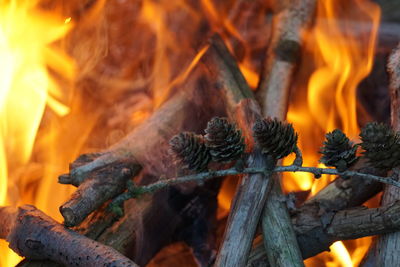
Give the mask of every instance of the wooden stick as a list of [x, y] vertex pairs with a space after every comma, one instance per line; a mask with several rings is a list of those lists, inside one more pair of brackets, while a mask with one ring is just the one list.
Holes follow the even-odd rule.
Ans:
[[[400, 129], [400, 43], [399, 46], [394, 50], [390, 56], [388, 64], [388, 68], [390, 75], [391, 109], [391, 122], [394, 130], [399, 131]], [[396, 266], [400, 265], [400, 255], [398, 252], [398, 248], [400, 245], [400, 232], [397, 232], [381, 236], [378, 238], [376, 246], [376, 262], [377, 266]], [[392, 186], [385, 186], [382, 198], [382, 205], [388, 205], [393, 202], [400, 199], [400, 189]], [[400, 169], [394, 169], [394, 173], [399, 177]]]
[[2, 222], [0, 229], [0, 238], [6, 238], [9, 243], [10, 248], [20, 255], [30, 259], [43, 260], [51, 260], [69, 266], [126, 266], [139, 267], [136, 264], [112, 248], [99, 243], [65, 228], [39, 210], [29, 204], [21, 207], [17, 210], [6, 207], [0, 208], [0, 219]]
[[[352, 208], [361, 205], [366, 201], [381, 191], [383, 187], [381, 183], [362, 179], [358, 177], [352, 177], [345, 179], [338, 177], [337, 179], [318, 192], [317, 194], [308, 200], [296, 210], [292, 216], [292, 222], [299, 222], [306, 221], [310, 218], [332, 218], [332, 212], [336, 212], [340, 210]], [[299, 245], [304, 259], [315, 255], [324, 251], [328, 251], [332, 242], [328, 239], [324, 239], [322, 235], [315, 239], [315, 245]], [[352, 168], [358, 172], [384, 176], [385, 172], [368, 166], [366, 161], [362, 159]], [[261, 248], [257, 248], [252, 250], [250, 258], [256, 259], [260, 257], [264, 258], [263, 263], [267, 263], [266, 251]], [[316, 228], [315, 230], [316, 234], [322, 228]], [[304, 243], [311, 244], [311, 241], [304, 241]], [[313, 231], [313, 227], [310, 227], [309, 231]], [[261, 256], [260, 251], [261, 249], [264, 255]], [[258, 246], [263, 247], [260, 242]], [[306, 233], [302, 234], [307, 237]], [[299, 227], [295, 226], [295, 230]], [[314, 233], [309, 237], [314, 236]]]
[[[272, 38], [267, 53], [264, 69], [258, 89], [258, 93], [264, 115], [269, 114], [273, 115], [276, 114], [281, 118], [285, 118], [288, 104], [289, 89], [291, 84], [293, 74], [299, 58], [301, 50], [301, 35], [303, 30], [308, 26], [312, 19], [315, 12], [316, 0], [305, 0], [301, 1], [293, 0], [289, 0], [284, 3], [274, 16], [272, 24], [273, 28]], [[281, 99], [282, 103], [273, 100]]]
[[[324, 251], [328, 251], [331, 244], [339, 240], [344, 240], [355, 239], [367, 236], [376, 235], [380, 235], [400, 230], [400, 201], [396, 201], [390, 205], [377, 208], [373, 208], [369, 209], [364, 207], [360, 207], [339, 211], [333, 211], [327, 217], [327, 214], [320, 216], [316, 213], [312, 215], [309, 213], [307, 217], [302, 215], [303, 220], [293, 220], [298, 241], [303, 253], [303, 258], [305, 259]], [[247, 267], [264, 266], [270, 266], [260, 240], [258, 240], [249, 259]]]
[[79, 186], [79, 187], [73, 194], [70, 199], [60, 207], [60, 211], [65, 220], [64, 223], [68, 227], [77, 225], [93, 211], [99, 208], [102, 204], [125, 190], [127, 181], [134, 176], [140, 171], [141, 167], [128, 161], [121, 161], [108, 166], [95, 170], [92, 174], [94, 178], [87, 180]]
[[[271, 173], [265, 174], [250, 174], [244, 176], [235, 196], [230, 213], [222, 244], [218, 254], [215, 266], [245, 266], [251, 245], [267, 194]], [[241, 74], [235, 61], [232, 57], [222, 41], [217, 35], [211, 39], [210, 52], [203, 57], [203, 61], [209, 68], [209, 72], [211, 76], [218, 84], [218, 88], [224, 91], [226, 95], [226, 101], [230, 116], [234, 119], [241, 128], [246, 140], [248, 147], [252, 147], [251, 129], [256, 118], [260, 117], [261, 112], [244, 78]], [[274, 166], [274, 162], [268, 162], [256, 149], [251, 155], [248, 162], [249, 167], [263, 167], [268, 166], [271, 170]]]
[[[82, 224], [73, 229], [78, 233], [101, 243], [112, 247], [122, 254], [127, 256], [141, 266], [145, 266], [154, 256], [163, 247], [177, 240], [184, 240], [192, 249], [198, 262], [204, 266], [214, 260], [215, 250], [215, 242], [208, 244], [208, 239], [212, 242], [213, 228], [212, 222], [215, 218], [217, 203], [216, 197], [219, 190], [218, 180], [195, 188], [191, 193], [183, 192], [177, 187], [170, 187], [159, 191], [152, 195], [143, 196], [139, 199], [131, 199], [125, 202], [125, 214], [121, 219], [103, 207], [87, 217]], [[55, 262], [25, 260], [20, 263], [20, 267], [53, 267]], [[144, 175], [140, 178], [145, 181], [155, 180], [155, 177]], [[188, 236], [196, 241], [195, 245], [188, 240]], [[201, 232], [195, 227], [201, 224]]]
[[[308, 26], [315, 12], [316, 0], [306, 0], [304, 1], [287, 1], [285, 6], [274, 16], [272, 40], [267, 53], [267, 58], [264, 69], [263, 76], [259, 85], [258, 93], [262, 102], [263, 111], [263, 115], [267, 116], [276, 117], [282, 120], [286, 119], [286, 114], [288, 106], [289, 92], [293, 74], [296, 67], [301, 49], [301, 36], [302, 30]], [[281, 201], [282, 197], [282, 191], [280, 183], [280, 179], [278, 175], [274, 175], [273, 180], [273, 185], [270, 196], [266, 202], [262, 219], [262, 223], [264, 234], [269, 237], [263, 239], [271, 266], [303, 266], [301, 255], [285, 204]]]

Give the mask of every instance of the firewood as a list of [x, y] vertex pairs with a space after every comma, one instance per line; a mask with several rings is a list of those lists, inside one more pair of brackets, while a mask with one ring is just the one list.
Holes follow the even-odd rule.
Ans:
[[[378, 182], [361, 179], [357, 177], [352, 177], [345, 179], [339, 177], [321, 190], [314, 196], [308, 200], [297, 209], [294, 212], [291, 217], [293, 222], [298, 222], [313, 218], [323, 217], [328, 218], [332, 216], [334, 212], [359, 206], [382, 190], [382, 184]], [[296, 233], [304, 259], [318, 254], [324, 251], [329, 251], [329, 247], [332, 243], [331, 238], [325, 239], [321, 234], [315, 246], [311, 245], [312, 241], [307, 238], [307, 234], [303, 233], [305, 241], [300, 241], [298, 233]], [[362, 159], [352, 168], [362, 173], [366, 173], [385, 176], [386, 172], [367, 166], [366, 161]], [[266, 252], [261, 248], [263, 244], [259, 243], [252, 250], [250, 258], [256, 261], [262, 257], [265, 264], [267, 262]], [[299, 228], [295, 225], [295, 230]], [[314, 230], [311, 226], [310, 231]]]
[[[291, 85], [292, 77], [300, 55], [301, 49], [302, 39], [301, 35], [303, 31], [310, 23], [314, 15], [317, 1], [313, 0], [308, 0], [300, 1], [294, 0], [284, 1], [284, 2], [276, 7], [272, 23], [273, 28], [272, 31], [271, 43], [267, 52], [265, 65], [257, 93], [259, 96], [263, 110], [263, 114], [278, 114], [278, 117], [285, 118], [288, 104], [289, 89]], [[272, 101], [277, 99], [281, 101]]]
[[[232, 205], [224, 237], [216, 262], [216, 266], [245, 266], [251, 246], [251, 243], [268, 193], [272, 172], [267, 172], [263, 175], [259, 174], [252, 174], [244, 176], [235, 196], [235, 199]], [[227, 49], [219, 38], [215, 36], [211, 42], [210, 50], [214, 50], [214, 53], [210, 53], [204, 58], [206, 65], [213, 66], [217, 66], [217, 69], [210, 69], [210, 73], [219, 83], [220, 88], [226, 91], [228, 107], [229, 112], [241, 128], [249, 146], [253, 147], [250, 129], [251, 129], [256, 119], [261, 118], [261, 112], [246, 82], [238, 69], [234, 59], [230, 55]], [[275, 166], [275, 162], [269, 162], [256, 148], [249, 158], [248, 163], [249, 167], [258, 167], [265, 166], [271, 169]], [[294, 246], [298, 251], [297, 243], [294, 237], [293, 244], [285, 244], [286, 247]], [[302, 263], [302, 259], [298, 257], [300, 259], [292, 261], [292, 265], [295, 261]]]
[[[388, 67], [390, 78], [390, 85], [389, 85], [391, 97], [391, 123], [394, 130], [399, 131], [400, 129], [400, 44], [392, 53], [389, 58]], [[400, 256], [397, 249], [400, 244], [400, 232], [399, 232], [389, 234], [380, 236], [377, 241], [375, 250], [376, 260], [376, 266], [398, 266], [400, 263]], [[382, 206], [388, 205], [393, 202], [400, 199], [400, 189], [392, 186], [385, 186], [382, 198]], [[399, 170], [398, 168], [393, 171], [399, 178]]]
[[[263, 110], [263, 115], [277, 117], [281, 119], [285, 119], [288, 106], [289, 93], [293, 74], [298, 61], [301, 49], [301, 34], [311, 21], [315, 12], [316, 0], [308, 0], [306, 1], [287, 1], [274, 16], [273, 23], [273, 32], [270, 46], [267, 55], [261, 81], [258, 89], [259, 99], [261, 99]], [[273, 180], [273, 186], [269, 198], [266, 202], [262, 219], [262, 223], [264, 234], [269, 236], [264, 241], [270, 263], [273, 266], [304, 266], [301, 259], [301, 256], [285, 204], [281, 201], [282, 197], [282, 190], [280, 184], [280, 180], [278, 175], [274, 175]]]
[[[192, 249], [194, 255], [200, 266], [208, 266], [215, 256], [214, 228], [215, 214], [217, 206], [217, 201], [216, 197], [219, 190], [220, 181], [212, 181], [202, 186], [197, 186], [191, 193], [186, 193], [175, 187], [169, 187], [150, 195], [144, 196], [139, 199], [131, 199], [125, 202], [125, 215], [120, 218], [108, 210], [105, 205], [90, 215], [78, 226], [72, 229], [77, 232], [101, 243], [112, 247], [122, 254], [127, 256], [142, 266], [146, 265], [160, 249], [174, 241], [185, 241]], [[55, 262], [25, 260], [18, 265], [22, 267], [50, 267], [55, 266]], [[145, 181], [154, 180], [155, 177], [144, 175], [141, 179]]]
[[[207, 257], [212, 257], [214, 246], [212, 240], [213, 230], [208, 220], [212, 221], [216, 210], [207, 210], [207, 214], [201, 214], [191, 218], [184, 210], [205, 210], [205, 206], [211, 206], [207, 203], [216, 202], [218, 188], [200, 187], [195, 183], [174, 186], [174, 191], [164, 190], [152, 196], [144, 196], [137, 200], [133, 200], [125, 202], [125, 216], [119, 219], [107, 210], [97, 211], [89, 216], [79, 227], [79, 232], [113, 247], [125, 255], [135, 259], [141, 265], [146, 264], [162, 247], [179, 238], [187, 242], [192, 248], [199, 261], [208, 261]], [[112, 179], [121, 179], [129, 174], [125, 170], [138, 158], [142, 159], [141, 163], [144, 167], [144, 175], [137, 180], [138, 185], [148, 184], [175, 174], [176, 170], [172, 159], [168, 152], [168, 141], [174, 134], [184, 130], [199, 132], [204, 129], [208, 120], [213, 116], [223, 116], [225, 111], [223, 103], [207, 78], [203, 76], [203, 67], [201, 63], [188, 78], [184, 86], [178, 89], [183, 91], [169, 100], [147, 121], [124, 140], [122, 145], [117, 145], [115, 156], [120, 157], [117, 161], [103, 166], [93, 169], [86, 174], [90, 177], [79, 186], [87, 193], [85, 198], [79, 198], [85, 194], [80, 194], [76, 200], [70, 200], [79, 203], [85, 203], [93, 195], [98, 195], [92, 191], [103, 190], [92, 185], [118, 187], [111, 183]], [[101, 153], [83, 156], [71, 165], [72, 169], [83, 167], [102, 157], [111, 157], [107, 150], [108, 155]], [[196, 228], [197, 220], [205, 220], [209, 225], [205, 232], [200, 233]], [[132, 160], [120, 151], [130, 149], [139, 156]], [[174, 207], [170, 202], [178, 198], [182, 198], [178, 207]], [[199, 198], [203, 189], [209, 193], [208, 197]], [[68, 175], [60, 178], [73, 180], [74, 176]], [[185, 233], [180, 234], [180, 228], [185, 229]], [[156, 231], [157, 227], [163, 227], [161, 231]], [[219, 180], [212, 183], [219, 184]], [[181, 225], [184, 220], [186, 225]], [[98, 205], [102, 205], [101, 200]], [[93, 205], [88, 202], [88, 206]]]
[[3, 223], [0, 229], [0, 238], [7, 239], [12, 249], [20, 255], [35, 260], [52, 260], [58, 263], [68, 266], [98, 266], [102, 265], [113, 266], [139, 266], [112, 248], [78, 234], [75, 232], [67, 229], [34, 207], [29, 205], [21, 206], [18, 210], [8, 207], [0, 207], [0, 218]]
[[[215, 266], [244, 266], [251, 248], [251, 244], [253, 239], [265, 199], [267, 194], [270, 174], [265, 175], [259, 174], [251, 174], [244, 176], [235, 196], [234, 201], [232, 204], [222, 244], [219, 250], [216, 261]], [[226, 100], [229, 114], [237, 123], [246, 139], [246, 144], [250, 146], [252, 141], [250, 129], [256, 118], [260, 118], [260, 111], [244, 78], [241, 74], [235, 61], [231, 56], [223, 42], [218, 36], [214, 36], [211, 40], [211, 44], [208, 50], [212, 51], [204, 56], [203, 60], [209, 68], [209, 72], [212, 78], [218, 82], [219, 88], [225, 91], [227, 96]], [[255, 152], [249, 158], [248, 162], [249, 166], [259, 167], [268, 165], [260, 152]], [[271, 169], [275, 166], [269, 163]]]
[[[379, 235], [394, 232], [400, 230], [400, 202], [397, 201], [389, 205], [376, 208], [370, 208], [360, 207], [339, 211], [331, 211], [331, 214], [318, 215], [316, 210], [312, 216], [306, 216], [301, 220], [294, 219], [293, 221], [300, 247], [301, 247], [304, 259], [311, 257], [318, 253], [328, 249], [331, 244], [339, 240], [346, 240], [359, 238], [374, 235]], [[248, 267], [265, 266], [270, 266], [260, 240], [258, 240], [247, 264]]]
[[108, 200], [123, 192], [125, 188], [124, 183], [136, 175], [142, 166], [155, 175], [171, 176], [177, 171], [173, 167], [172, 160], [168, 153], [168, 141], [175, 134], [184, 130], [200, 131], [205, 128], [205, 123], [213, 116], [221, 114], [224, 107], [219, 102], [219, 96], [206, 87], [205, 79], [201, 77], [202, 68], [198, 67], [184, 86], [180, 86], [180, 91], [155, 112], [151, 117], [122, 140], [105, 151], [91, 156], [84, 157], [87, 161], [81, 160], [83, 164], [72, 164], [70, 174], [60, 176], [59, 183], [78, 185], [78, 189], [72, 196], [60, 209], [64, 217], [66, 226], [74, 226], [78, 224], [88, 215]]

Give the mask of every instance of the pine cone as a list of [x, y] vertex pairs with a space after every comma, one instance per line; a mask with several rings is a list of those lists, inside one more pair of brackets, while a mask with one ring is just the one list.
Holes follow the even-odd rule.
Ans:
[[277, 119], [266, 118], [262, 120], [257, 120], [253, 127], [253, 136], [258, 146], [262, 149], [262, 153], [268, 154], [272, 156], [276, 159], [280, 159], [287, 156], [295, 150], [297, 142], [298, 136], [295, 132], [291, 124], [281, 122]]
[[361, 130], [360, 136], [362, 141], [361, 146], [365, 151], [363, 154], [368, 159], [370, 164], [374, 167], [381, 169], [388, 170], [400, 165], [400, 138], [398, 133], [396, 133], [387, 125], [374, 122], [368, 124]]
[[322, 146], [321, 152], [323, 155], [319, 161], [323, 163], [327, 166], [332, 166], [337, 168], [341, 172], [347, 169], [357, 161], [356, 153], [357, 147], [352, 144], [349, 140], [347, 136], [339, 129], [335, 129], [334, 131], [326, 134], [326, 140], [323, 147]]
[[184, 132], [174, 136], [169, 142], [170, 146], [170, 151], [175, 157], [177, 161], [181, 163], [183, 168], [192, 170], [197, 171], [202, 171], [206, 169], [208, 164], [211, 160], [211, 156], [208, 149], [205, 145], [202, 136], [187, 132]]
[[209, 149], [213, 160], [217, 162], [228, 162], [236, 160], [242, 155], [245, 149], [245, 143], [240, 130], [237, 129], [235, 124], [230, 124], [226, 118], [221, 118], [215, 117], [209, 121], [206, 129], [205, 130], [206, 133], [205, 138], [206, 145]]

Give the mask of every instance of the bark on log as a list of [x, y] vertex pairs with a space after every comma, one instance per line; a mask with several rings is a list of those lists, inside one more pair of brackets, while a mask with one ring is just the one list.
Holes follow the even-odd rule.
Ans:
[[[270, 174], [263, 175], [259, 174], [253, 174], [244, 176], [235, 196], [230, 213], [222, 244], [218, 253], [215, 266], [245, 266], [256, 229], [265, 199], [267, 194]], [[209, 68], [209, 72], [212, 78], [218, 82], [219, 88], [225, 92], [227, 105], [230, 116], [235, 120], [242, 130], [246, 139], [248, 145], [252, 146], [251, 131], [252, 125], [256, 118], [260, 116], [260, 111], [244, 78], [241, 74], [235, 61], [231, 56], [221, 39], [215, 36], [211, 40], [211, 44], [209, 49], [212, 53], [208, 53], [203, 57], [203, 61]], [[261, 154], [255, 150], [249, 158], [248, 163], [250, 165], [265, 166], [269, 164], [273, 167], [271, 163], [267, 163]]]
[[[339, 210], [351, 208], [358, 206], [375, 195], [382, 190], [382, 184], [377, 182], [369, 181], [355, 177], [348, 179], [343, 179], [339, 177], [334, 181], [321, 190], [313, 197], [308, 200], [296, 210], [292, 216], [292, 220], [295, 224], [295, 230], [299, 228], [298, 226], [301, 222], [309, 220], [321, 221], [321, 218], [329, 219]], [[311, 257], [325, 251], [329, 251], [329, 247], [332, 243], [331, 239], [324, 233], [325, 231], [321, 224], [318, 226], [313, 222], [314, 228], [310, 226], [307, 232], [303, 232], [301, 235], [296, 231], [297, 240], [298, 240], [303, 259]], [[253, 249], [250, 256], [250, 262], [255, 262], [268, 264], [266, 253], [260, 241]], [[365, 167], [366, 163], [364, 160], [361, 160], [353, 167], [360, 172], [374, 174], [374, 175], [385, 176], [385, 172], [369, 167]]]
[[135, 263], [112, 248], [99, 243], [65, 228], [33, 206], [26, 205], [21, 207], [17, 210], [6, 207], [0, 208], [0, 219], [3, 223], [0, 230], [0, 238], [6, 238], [11, 248], [20, 255], [35, 260], [51, 260], [67, 266], [131, 266], [138, 267]]
[[[132, 199], [125, 202], [125, 215], [118, 220], [116, 216], [105, 209], [99, 210], [88, 216], [80, 226], [74, 228], [75, 231], [99, 242], [112, 247], [122, 254], [132, 259], [141, 266], [145, 266], [161, 248], [177, 240], [183, 240], [191, 247], [200, 266], [208, 266], [215, 258], [214, 224], [217, 205], [217, 194], [219, 190], [219, 180], [214, 180], [197, 187], [191, 193], [182, 193], [179, 188], [171, 187], [138, 199]], [[23, 260], [18, 267], [50, 267], [55, 266], [55, 262]], [[154, 180], [154, 177], [143, 177], [145, 181]]]
[[[316, 0], [305, 0], [303, 1], [291, 0], [285, 2], [278, 12], [274, 16], [272, 24], [273, 30], [271, 42], [267, 54], [264, 69], [258, 91], [259, 98], [263, 109], [263, 114], [282, 114], [285, 118], [288, 104], [289, 89], [294, 71], [297, 64], [301, 49], [301, 35], [303, 30], [308, 26], [312, 19], [315, 12]], [[282, 99], [283, 103], [277, 103], [271, 102], [271, 99]]]
[[[281, 120], [285, 119], [288, 106], [289, 94], [292, 78], [298, 59], [300, 52], [302, 31], [307, 27], [312, 19], [315, 12], [316, 0], [307, 0], [305, 1], [287, 1], [280, 12], [274, 16], [273, 23], [273, 31], [271, 43], [268, 52], [261, 81], [258, 89], [258, 93], [262, 102], [263, 111], [263, 115], [267, 116], [276, 117]], [[284, 202], [281, 188], [279, 175], [273, 175], [273, 186], [269, 197], [266, 202], [262, 218], [262, 223], [263, 231], [265, 236], [264, 243], [271, 266], [304, 266], [301, 255], [291, 223], [288, 211]]]
[[[391, 108], [391, 122], [394, 130], [399, 131], [400, 129], [400, 44], [392, 53], [389, 59], [388, 66], [390, 76], [390, 80]], [[400, 245], [400, 232], [396, 232], [378, 237], [376, 248], [376, 262], [377, 266], [400, 266], [400, 255], [398, 252], [398, 248]], [[393, 186], [385, 186], [382, 198], [382, 206], [388, 205], [393, 202], [400, 199], [400, 189]], [[399, 170], [398, 168], [394, 170], [394, 171], [399, 179]]]
[[[126, 201], [125, 206], [125, 216], [117, 221], [116, 216], [104, 211], [97, 211], [89, 216], [79, 227], [79, 232], [113, 247], [142, 265], [146, 264], [162, 247], [175, 240], [184, 240], [192, 249], [198, 261], [204, 265], [215, 256], [215, 244], [212, 240], [213, 236], [212, 221], [216, 211], [211, 208], [216, 205], [218, 188], [211, 185], [199, 186], [195, 184], [189, 183], [174, 187], [174, 191], [164, 190], [153, 195], [134, 200]], [[162, 107], [156, 116], [161, 123], [169, 127], [163, 129], [160, 125], [150, 124], [155, 127], [146, 126], [147, 131], [141, 129], [140, 143], [136, 144], [147, 157], [142, 173], [147, 173], [136, 179], [138, 184], [149, 184], [164, 176], [175, 176], [176, 167], [168, 153], [168, 141], [171, 136], [181, 131], [193, 131], [199, 133], [205, 128], [208, 120], [215, 116], [225, 116], [225, 106], [214, 86], [204, 75], [204, 67], [200, 62], [193, 75], [189, 76], [183, 88], [179, 89], [186, 92], [176, 96], [164, 104], [176, 113], [175, 116]], [[89, 175], [94, 175], [100, 185], [109, 169], [107, 165], [104, 170], [96, 169]], [[104, 154], [95, 154], [91, 157], [87, 155], [78, 161], [84, 165]], [[202, 224], [201, 232], [196, 228], [199, 224], [199, 220], [205, 221], [207, 225]], [[35, 266], [33, 262], [25, 262], [23, 266]], [[127, 148], [135, 146], [133, 139]], [[71, 165], [78, 168], [80, 163]], [[218, 185], [220, 181], [211, 181]], [[159, 138], [150, 140], [155, 135]], [[81, 187], [90, 181], [86, 180]], [[121, 171], [123, 166], [116, 168]], [[200, 197], [207, 193], [207, 197]], [[144, 151], [147, 146], [149, 151]], [[175, 120], [169, 124], [169, 120]], [[116, 167], [116, 163], [110, 165]], [[89, 190], [97, 190], [95, 187]], [[201, 215], [196, 213], [201, 211]], [[131, 136], [135, 136], [132, 132]], [[139, 138], [139, 134], [135, 135]]]
[[198, 66], [190, 76], [190, 80], [185, 82], [185, 86], [181, 86], [180, 91], [169, 100], [148, 119], [125, 138], [105, 151], [94, 155], [85, 156], [83, 160], [71, 166], [70, 174], [60, 176], [59, 181], [65, 184], [79, 185], [78, 189], [72, 196], [60, 209], [65, 221], [65, 225], [70, 226], [78, 225], [85, 217], [98, 208], [106, 201], [123, 192], [125, 188], [126, 181], [138, 173], [140, 166], [144, 166], [149, 173], [159, 175], [170, 176], [174, 175], [176, 171], [168, 154], [168, 141], [173, 135], [183, 131], [190, 131], [199, 132], [203, 130], [207, 122], [211, 117], [223, 114], [224, 107], [221, 103], [220, 98], [217, 94], [206, 86], [207, 84], [202, 76], [203, 68]]
[[[332, 212], [329, 216], [325, 214], [321, 216], [316, 213], [301, 220], [293, 220], [298, 240], [302, 251], [309, 254], [302, 254], [305, 259], [312, 256], [308, 251], [311, 246], [313, 250], [322, 245], [325, 249], [338, 240], [344, 240], [355, 239], [367, 236], [384, 234], [393, 232], [400, 229], [400, 201], [396, 201], [390, 205], [377, 208], [373, 208], [369, 209], [364, 207], [360, 207], [339, 211]], [[261, 244], [262, 240], [258, 240], [247, 265], [248, 267], [265, 266], [270, 266], [266, 260], [266, 256]], [[323, 248], [318, 249], [323, 251]]]

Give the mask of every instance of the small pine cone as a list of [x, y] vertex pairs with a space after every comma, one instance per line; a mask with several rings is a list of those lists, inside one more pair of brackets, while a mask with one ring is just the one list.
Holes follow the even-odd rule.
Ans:
[[361, 146], [365, 151], [363, 154], [368, 159], [370, 164], [374, 167], [381, 169], [387, 170], [391, 169], [400, 165], [400, 137], [398, 133], [396, 133], [387, 125], [374, 122], [368, 124], [361, 130], [360, 136], [362, 141]]
[[326, 134], [326, 140], [323, 147], [322, 146], [321, 152], [323, 155], [319, 161], [323, 163], [327, 166], [331, 166], [335, 167], [340, 171], [344, 171], [347, 169], [357, 161], [356, 151], [357, 147], [352, 144], [347, 136], [339, 129], [335, 129], [334, 131]]
[[183, 168], [192, 170], [197, 171], [202, 171], [206, 169], [208, 164], [211, 160], [211, 156], [208, 149], [205, 145], [202, 136], [192, 133], [188, 132], [184, 132], [174, 136], [169, 142], [170, 146], [170, 152], [175, 156], [176, 160], [182, 164]]
[[236, 160], [242, 155], [245, 149], [245, 142], [240, 130], [237, 129], [235, 124], [229, 123], [226, 118], [221, 118], [215, 117], [209, 121], [206, 129], [205, 130], [206, 133], [205, 138], [206, 146], [209, 148], [213, 161], [220, 162], [228, 162]]
[[280, 159], [287, 156], [295, 150], [297, 142], [298, 136], [294, 130], [291, 124], [279, 121], [278, 119], [266, 118], [262, 120], [257, 120], [253, 127], [253, 136], [258, 146], [262, 149], [262, 153], [268, 154], [272, 156], [276, 159]]

